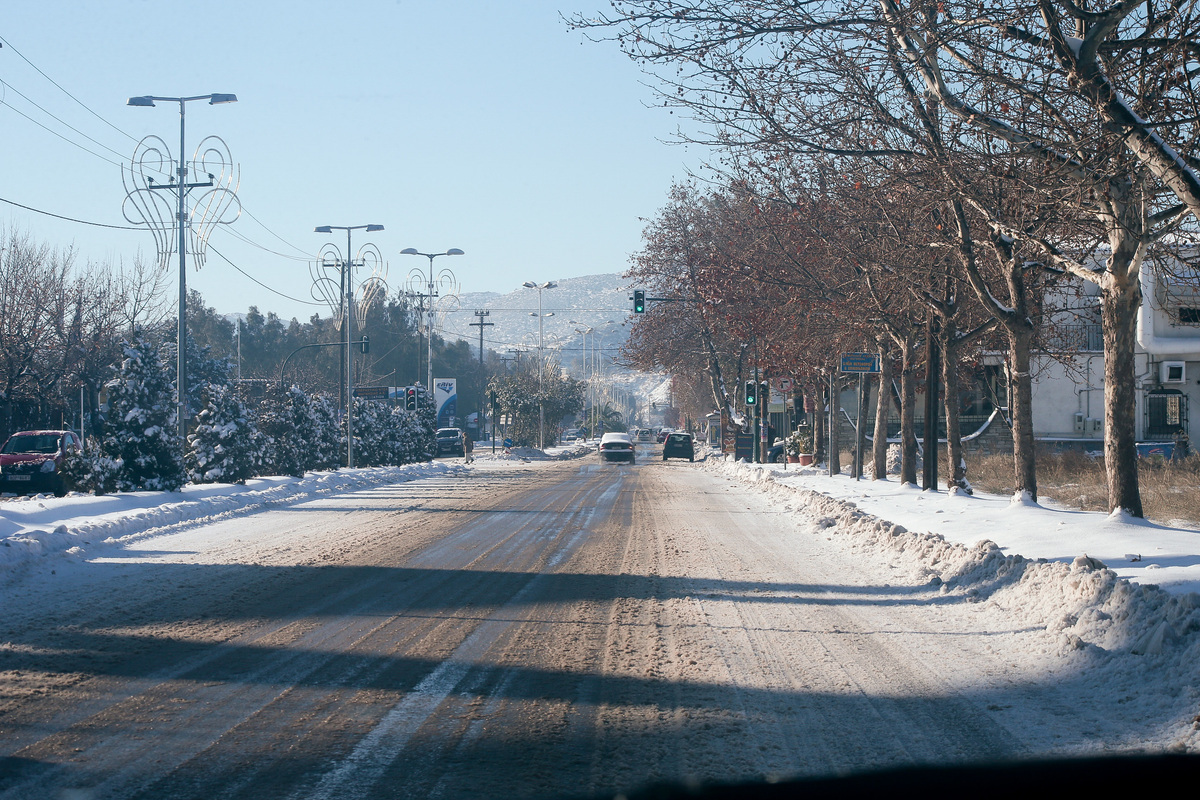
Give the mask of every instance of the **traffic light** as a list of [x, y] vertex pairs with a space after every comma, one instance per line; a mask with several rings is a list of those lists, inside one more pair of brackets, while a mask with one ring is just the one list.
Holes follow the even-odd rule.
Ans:
[[634, 290], [634, 305], [633, 307], [634, 313], [645, 313], [645, 294], [644, 290]]
[[369, 337], [365, 334], [363, 334], [360, 343], [360, 349], [362, 354], [369, 354]]
[[748, 406], [753, 406], [758, 404], [758, 384], [754, 381], [746, 381], [745, 386], [745, 404]]
[[417, 389], [413, 386], [405, 387], [405, 410], [414, 411], [417, 409]]

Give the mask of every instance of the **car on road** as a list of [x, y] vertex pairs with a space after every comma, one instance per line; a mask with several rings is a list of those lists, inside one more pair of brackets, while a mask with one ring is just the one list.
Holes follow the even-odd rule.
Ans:
[[636, 440], [639, 442], [645, 442], [649, 443], [654, 441], [654, 433], [649, 429], [640, 429], [636, 431]]
[[460, 428], [441, 428], [436, 430], [435, 435], [437, 446], [437, 455], [454, 455], [465, 457], [465, 450], [463, 432]]
[[695, 456], [694, 439], [693, 434], [677, 432], [670, 432], [663, 443], [663, 458], [664, 462], [670, 458], [686, 458], [690, 461], [694, 461]]
[[599, 448], [599, 454], [602, 461], [627, 461], [632, 464], [635, 459], [635, 448], [629, 433], [611, 432], [603, 435]]
[[0, 492], [27, 494], [50, 492], [62, 497], [66, 492], [66, 486], [61, 471], [64, 459], [71, 453], [81, 450], [80, 440], [72, 430], [30, 430], [16, 432], [9, 437], [0, 449]]

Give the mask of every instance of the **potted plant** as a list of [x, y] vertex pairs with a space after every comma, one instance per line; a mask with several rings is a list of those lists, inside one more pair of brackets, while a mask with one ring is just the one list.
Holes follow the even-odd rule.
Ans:
[[811, 429], [805, 427], [796, 429], [785, 441], [785, 450], [789, 463], [798, 463], [802, 465], [810, 465], [812, 461], [813, 439]]

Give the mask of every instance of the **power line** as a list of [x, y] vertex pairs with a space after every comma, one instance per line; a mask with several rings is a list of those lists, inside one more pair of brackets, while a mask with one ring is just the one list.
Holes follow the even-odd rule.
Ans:
[[[19, 208], [36, 213], [74, 223], [98, 227], [122, 230], [145, 230], [140, 226], [123, 226], [100, 223], [68, 217], [28, 206], [5, 198], [0, 198], [0, 201]], [[270, 287], [252, 276], [229, 259], [213, 246], [210, 241], [208, 248], [237, 271], [261, 287], [279, 296], [292, 301], [307, 305], [320, 306], [324, 304], [293, 297]]]
[[308, 300], [304, 300], [290, 296], [271, 287], [255, 278], [233, 262], [214, 247], [213, 247], [210, 241], [208, 248], [237, 271], [256, 284], [265, 289], [283, 298], [306, 305], [319, 306], [324, 306], [324, 304]]
[[[242, 206], [244, 212], [261, 227], [277, 239], [292, 248], [298, 252], [306, 254], [305, 259], [300, 259], [293, 256], [282, 256], [289, 258], [294, 258], [297, 260], [312, 260], [309, 252], [297, 246], [283, 238], [268, 227], [244, 206]], [[264, 247], [262, 249], [273, 252]]]
[[81, 107], [117, 132], [136, 143], [138, 140], [130, 134], [119, 128], [89, 107], [51, 78], [1, 35], [0, 42], [9, 48], [18, 56], [43, 77]]
[[44, 124], [34, 119], [5, 101], [0, 100], [0, 104], [10, 108], [13, 112], [17, 114], [51, 134], [99, 159], [119, 168], [123, 166], [121, 163], [113, 161], [105, 156], [91, 150], [79, 143], [72, 140], [53, 130]]
[[64, 216], [25, 205], [16, 202], [5, 198], [0, 198], [0, 201], [19, 208], [36, 213], [74, 223], [98, 227], [121, 230], [144, 230], [145, 228], [141, 226], [129, 226], [115, 225], [95, 222]]
[[[119, 158], [123, 159], [125, 156], [68, 123], [43, 107], [16, 88], [12, 84], [0, 79], [0, 85], [2, 85], [48, 116], [89, 141]], [[30, 121], [40, 125], [34, 120], [17, 109], [10, 103], [5, 100], [0, 100], [5, 105], [17, 113], [20, 114]], [[99, 154], [91, 153], [95, 156]], [[41, 126], [47, 130], [50, 129]], [[88, 150], [90, 154], [92, 151]]]
[[315, 259], [311, 256], [305, 258], [282, 253], [257, 243], [229, 227], [229, 229], [223, 231], [233, 237], [251, 246], [285, 259], [302, 262], [310, 262]]

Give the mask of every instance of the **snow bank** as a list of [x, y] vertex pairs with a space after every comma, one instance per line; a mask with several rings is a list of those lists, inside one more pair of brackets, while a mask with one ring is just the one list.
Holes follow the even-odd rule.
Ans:
[[100, 496], [73, 494], [60, 498], [37, 496], [6, 501], [0, 508], [0, 570], [9, 569], [45, 554], [65, 552], [79, 556], [105, 545], [122, 544], [156, 535], [173, 526], [216, 520], [252, 513], [267, 508], [306, 501], [324, 495], [408, 481], [438, 475], [459, 473], [465, 468], [459, 463], [432, 462], [411, 465], [308, 473], [304, 478], [272, 477], [248, 480], [245, 485], [225, 484], [189, 484], [178, 492], [129, 492]]
[[[863, 510], [855, 503], [799, 484], [810, 482], [823, 488], [825, 484], [815, 470], [781, 472], [775, 469], [711, 458], [705, 467], [756, 487], [798, 511], [798, 521], [812, 531], [846, 538], [852, 546], [903, 561], [917, 580], [938, 587], [943, 594], [956, 593], [973, 602], [990, 601], [1001, 607], [1014, 624], [1041, 627], [1056, 635], [1060, 652], [1083, 650], [1099, 658], [1118, 653], [1152, 656], [1171, 655], [1160, 667], [1176, 674], [1187, 685], [1197, 685], [1200, 650], [1200, 593], [1170, 592], [1151, 584], [1140, 584], [1123, 577], [1096, 558], [1082, 554], [1068, 560], [1051, 560], [1010, 553], [990, 539], [981, 538], [969, 544], [928, 531], [913, 531]], [[925, 518], [935, 518], [955, 503], [974, 502], [975, 498], [907, 490], [924, 496], [928, 505], [935, 496], [938, 508], [925, 508]], [[1039, 511], [1044, 534], [1062, 539], [1061, 527], [1054, 525], [1053, 511], [1019, 501], [1010, 505], [1023, 511]], [[852, 489], [868, 496], [876, 482], [861, 482]], [[1038, 515], [1025, 515], [1026, 528], [1039, 528]], [[854, 480], [843, 477], [827, 480], [854, 485]], [[1104, 514], [1092, 514], [1097, 525], [1106, 522]]]

